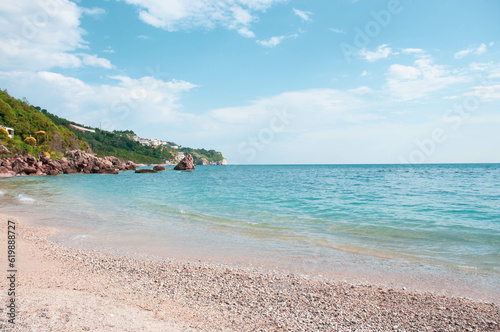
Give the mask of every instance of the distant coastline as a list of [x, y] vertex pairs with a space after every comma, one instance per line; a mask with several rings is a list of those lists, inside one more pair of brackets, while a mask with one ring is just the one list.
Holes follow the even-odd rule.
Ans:
[[69, 151], [78, 150], [88, 153], [92, 153], [101, 158], [112, 156], [124, 161], [130, 161], [137, 164], [148, 164], [179, 163], [185, 155], [192, 154], [194, 165], [224, 165], [228, 164], [221, 152], [210, 149], [185, 147], [173, 142], [163, 140], [140, 137], [131, 130], [118, 130], [108, 131], [101, 128], [90, 127], [62, 118], [38, 106], [30, 105], [27, 101], [14, 98], [5, 90], [0, 90], [0, 147], [0, 157], [6, 156], [10, 157], [28, 155], [38, 158], [42, 156], [49, 156], [54, 161], [63, 158]]

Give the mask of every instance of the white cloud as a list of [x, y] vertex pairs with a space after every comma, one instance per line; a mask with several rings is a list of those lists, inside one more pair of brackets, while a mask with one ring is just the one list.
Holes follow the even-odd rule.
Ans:
[[254, 38], [256, 37], [254, 33], [255, 32], [250, 31], [247, 27], [243, 27], [239, 29], [238, 28], [238, 33], [243, 36], [247, 38]]
[[374, 92], [371, 88], [364, 86], [353, 89], [349, 89], [348, 92], [349, 92], [356, 95], [360, 95], [369, 94]]
[[434, 64], [432, 60], [426, 58], [416, 60], [413, 66], [409, 66], [396, 64], [390, 66], [387, 76], [387, 82], [385, 88], [389, 95], [396, 99], [404, 101], [418, 99], [424, 97], [432, 92], [440, 90], [450, 85], [467, 81], [469, 79], [463, 75], [449, 71], [443, 66]]
[[487, 63], [474, 63], [476, 62], [469, 64], [469, 68], [472, 72], [481, 73], [482, 77], [486, 77], [489, 79], [493, 79], [500, 78], [500, 63], [489, 62]]
[[412, 55], [410, 54], [417, 55], [422, 55], [426, 53], [426, 51], [422, 49], [416, 48], [406, 48], [402, 50], [403, 55], [404, 54], [407, 54]]
[[340, 121], [356, 122], [367, 115], [354, 112], [363, 108], [366, 104], [363, 100], [359, 99], [355, 94], [332, 89], [311, 89], [312, 90], [286, 92], [272, 97], [258, 99], [247, 106], [225, 108], [213, 110], [209, 115], [217, 121], [251, 127], [254, 125], [265, 123], [277, 112], [286, 111], [298, 119], [293, 127], [297, 130], [302, 130], [299, 128], [308, 128], [307, 124], [314, 123], [315, 127], [319, 126], [326, 127], [330, 124]]
[[267, 40], [257, 40], [256, 42], [261, 45], [267, 47], [271, 48], [276, 46], [280, 44], [283, 40], [290, 38], [296, 38], [300, 35], [296, 34], [290, 34], [292, 35], [284, 36], [274, 36]]
[[470, 54], [480, 55], [486, 52], [487, 52], [487, 48], [486, 44], [482, 43], [481, 45], [476, 48], [470, 48], [456, 52], [454, 56], [456, 59], [460, 59]]
[[378, 47], [376, 51], [373, 52], [369, 51], [368, 52], [366, 48], [361, 49], [358, 53], [358, 55], [368, 62], [373, 62], [382, 59], [384, 59], [389, 57], [389, 55], [394, 54], [391, 48], [387, 47], [388, 46], [387, 44], [383, 44]]
[[81, 57], [83, 65], [86, 65], [96, 67], [100, 67], [108, 69], [113, 69], [114, 67], [109, 60], [108, 60], [104, 58], [100, 58], [96, 55], [83, 54], [79, 54]]
[[272, 48], [273, 47], [274, 47], [281, 43], [286, 37], [287, 36], [274, 36], [267, 40], [259, 40], [256, 42], [263, 46]]
[[9, 92], [14, 94], [30, 91], [29, 100], [36, 105], [39, 105], [58, 115], [84, 124], [96, 126], [101, 120], [108, 130], [128, 128], [132, 129], [149, 124], [174, 126], [177, 121], [181, 121], [185, 115], [177, 111], [182, 107], [179, 101], [183, 94], [197, 86], [189, 82], [173, 80], [165, 81], [149, 76], [136, 79], [125, 76], [115, 76], [109, 77], [109, 83], [92, 85], [75, 78], [48, 71], [38, 72], [0, 72], [0, 82], [9, 88]]
[[88, 15], [92, 16], [97, 17], [104, 15], [106, 12], [104, 9], [100, 8], [81, 8], [82, 13]]
[[246, 25], [250, 24], [253, 19], [252, 15], [250, 14], [249, 10], [243, 8], [239, 6], [233, 6], [232, 8], [231, 6], [232, 15], [234, 19], [236, 24], [239, 25], [248, 26]]
[[472, 87], [472, 92], [465, 93], [464, 95], [467, 96], [475, 96], [479, 98], [483, 101], [489, 102], [496, 101], [500, 100], [500, 85], [484, 85], [480, 86], [476, 86]]
[[[212, 29], [219, 26], [232, 30], [239, 30], [244, 27], [248, 27], [252, 22], [256, 20], [256, 12], [261, 12], [284, 0], [221, 0], [217, 1], [195, 0], [125, 0], [126, 3], [140, 7], [139, 18], [146, 23], [155, 27], [169, 31], [188, 30], [196, 28], [205, 28]], [[248, 37], [245, 34], [240, 32], [243, 36]]]
[[363, 71], [361, 74], [362, 77], [368, 76], [370, 74], [366, 71]]
[[343, 29], [335, 28], [330, 28], [329, 30], [336, 33], [340, 34], [344, 34], [346, 33]]
[[[55, 67], [66, 68], [77, 68], [85, 65], [100, 66], [106, 68], [112, 67], [108, 60], [85, 54], [81, 52], [89, 47], [83, 37], [85, 31], [80, 28], [80, 17], [85, 10], [79, 7], [74, 3], [67, 0], [62, 0], [55, 2], [39, 2], [27, 0], [20, 0], [3, 4], [0, 8], [0, 55], [1, 60], [0, 69], [5, 70], [15, 70], [19, 68], [26, 70], [47, 70]], [[90, 10], [92, 14], [100, 11]]]
[[307, 22], [309, 22], [313, 20], [309, 17], [314, 13], [307, 11], [302, 11], [295, 8], [293, 8], [294, 13], [298, 16], [303, 20]]
[[480, 45], [474, 52], [475, 54], [479, 55], [485, 53], [487, 51], [487, 47], [484, 43]]
[[[418, 48], [405, 48], [401, 50], [401, 52], [402, 54], [412, 56], [415, 58], [422, 59], [431, 59], [431, 57], [429, 53], [426, 50]], [[392, 54], [394, 54], [396, 55], [400, 53], [396, 52]]]

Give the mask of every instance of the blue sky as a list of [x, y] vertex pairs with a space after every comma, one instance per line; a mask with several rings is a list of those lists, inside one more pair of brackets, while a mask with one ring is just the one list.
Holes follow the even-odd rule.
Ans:
[[174, 141], [184, 146], [212, 148], [222, 151], [230, 163], [424, 163], [447, 162], [500, 162], [500, 25], [498, 21], [500, 2], [495, 0], [464, 1], [360, 0], [317, 1], [271, 0], [129, 0], [115, 1], [21, 0], [0, 3], [0, 87], [18, 98], [24, 97], [58, 115], [88, 125], [110, 130], [133, 129], [139, 136]]

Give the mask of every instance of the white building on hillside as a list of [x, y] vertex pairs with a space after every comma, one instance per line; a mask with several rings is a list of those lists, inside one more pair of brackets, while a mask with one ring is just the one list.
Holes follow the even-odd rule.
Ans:
[[82, 132], [88, 132], [95, 133], [95, 129], [90, 129], [74, 125], [70, 124], [69, 126], [74, 129], [78, 130]]
[[1, 128], [3, 128], [7, 130], [8, 134], [8, 135], [12, 140], [14, 137], [14, 129], [9, 127], [1, 126], [0, 127]]

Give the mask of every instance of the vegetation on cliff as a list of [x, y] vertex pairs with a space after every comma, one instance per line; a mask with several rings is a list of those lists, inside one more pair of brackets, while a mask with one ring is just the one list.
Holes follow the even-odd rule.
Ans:
[[21, 100], [14, 98], [8, 94], [6, 90], [0, 90], [0, 125], [12, 128], [14, 129], [14, 138], [11, 138], [3, 132], [0, 133], [0, 143], [5, 146], [14, 154], [26, 154], [37, 155], [41, 153], [46, 153], [54, 155], [61, 155], [68, 150], [81, 149], [79, 150], [89, 151], [88, 145], [83, 141], [79, 140], [77, 136], [71, 131], [63, 126], [54, 124], [50, 119], [36, 109], [25, 100]]
[[88, 152], [92, 151], [101, 157], [110, 155], [140, 163], [162, 163], [166, 161], [175, 162], [178, 152], [192, 153], [196, 164], [202, 164], [203, 158], [212, 163], [217, 163], [224, 159], [221, 153], [214, 150], [196, 149], [181, 147], [171, 141], [168, 145], [156, 146], [146, 146], [133, 139], [136, 135], [132, 130], [110, 132], [105, 130], [95, 129], [94, 132], [75, 129], [72, 125], [77, 127], [88, 128], [82, 125], [57, 116], [40, 107], [31, 106], [26, 99], [20, 100], [10, 96], [6, 90], [0, 90], [0, 126], [13, 127], [15, 136], [12, 140], [6, 132], [0, 130], [0, 143], [6, 146], [14, 154], [29, 154], [35, 156], [42, 154], [49, 154], [61, 157], [66, 151], [78, 149]]

